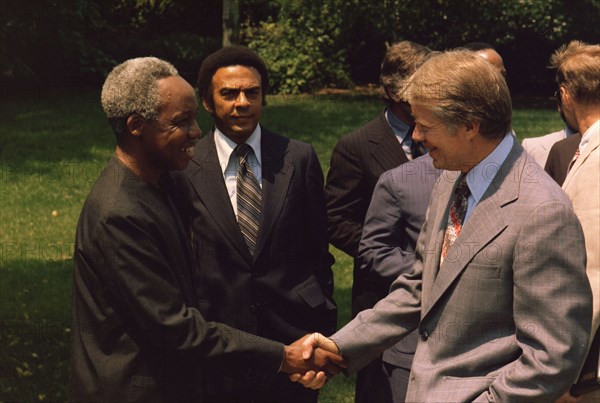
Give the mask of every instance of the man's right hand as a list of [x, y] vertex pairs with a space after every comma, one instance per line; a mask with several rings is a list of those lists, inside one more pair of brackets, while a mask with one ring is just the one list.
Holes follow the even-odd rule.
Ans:
[[[308, 371], [313, 371], [317, 372], [322, 371], [328, 376], [332, 376], [338, 373], [343, 369], [347, 367], [347, 365], [338, 352], [337, 346], [332, 342], [336, 349], [326, 348], [314, 348], [319, 346], [321, 338], [326, 339], [325, 337], [317, 333], [314, 334], [308, 334], [293, 343], [289, 346], [285, 346], [285, 358], [280, 371], [289, 374], [304, 374]], [[321, 337], [315, 337], [316, 334]]]
[[[286, 346], [286, 359], [282, 367], [282, 371], [290, 374], [290, 380], [300, 383], [307, 388], [316, 389], [322, 388], [328, 379], [339, 373], [342, 369], [347, 368], [347, 364], [339, 354], [339, 350], [336, 344], [326, 337], [319, 333], [314, 333], [305, 336], [292, 344], [290, 347]], [[304, 363], [312, 363], [313, 367], [306, 371], [301, 370], [289, 372], [292, 368], [287, 366], [288, 362], [288, 353], [293, 357], [298, 347], [300, 348], [301, 357]], [[296, 358], [291, 361], [298, 362]]]

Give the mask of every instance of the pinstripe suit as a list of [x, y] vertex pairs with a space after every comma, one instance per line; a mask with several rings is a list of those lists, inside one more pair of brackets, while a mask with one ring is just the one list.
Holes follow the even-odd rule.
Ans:
[[[219, 164], [212, 132], [197, 143], [196, 156], [184, 172], [173, 174], [179, 196], [179, 208], [190, 230], [196, 261], [197, 291], [201, 313], [209, 320], [217, 320], [241, 330], [285, 343], [291, 343], [308, 332], [317, 330], [331, 333], [336, 327], [336, 307], [332, 299], [333, 289], [332, 257], [329, 253], [326, 229], [326, 214], [323, 190], [323, 176], [317, 156], [310, 145], [283, 137], [261, 127], [262, 181], [262, 210], [255, 255], [250, 254], [239, 229]], [[268, 379], [261, 385], [245, 383], [244, 379], [214, 379], [215, 398], [241, 399], [245, 401], [267, 399], [280, 400], [282, 395], [287, 395], [286, 401], [308, 395], [316, 397], [315, 393], [290, 382], [283, 374], [275, 379]]]
[[407, 401], [553, 401], [567, 389], [576, 376], [585, 354], [589, 336], [591, 315], [591, 291], [585, 273], [585, 255], [582, 229], [566, 195], [545, 172], [528, 170], [532, 160], [516, 142], [480, 201], [476, 206], [441, 266], [439, 262], [449, 203], [457, 175], [444, 173], [433, 191], [425, 223], [417, 243], [416, 260], [413, 273], [396, 279], [389, 295], [371, 310], [364, 311], [348, 325], [331, 337], [350, 364], [349, 371], [356, 371], [385, 349], [417, 327], [421, 336], [413, 363]]

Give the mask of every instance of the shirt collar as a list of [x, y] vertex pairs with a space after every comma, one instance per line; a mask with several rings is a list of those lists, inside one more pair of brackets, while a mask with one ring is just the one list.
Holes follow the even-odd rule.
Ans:
[[600, 136], [600, 119], [593, 124], [593, 125], [589, 127], [583, 135], [579, 145], [580, 153], [584, 150], [588, 143], [595, 134]]
[[507, 133], [498, 146], [485, 158], [467, 173], [467, 183], [472, 196], [475, 200], [475, 204], [479, 203], [480, 200], [495, 177], [501, 166], [505, 161], [513, 146], [514, 142], [514, 138], [511, 133]]
[[576, 133], [577, 133], [577, 131], [572, 129], [567, 125], [566, 124], [564, 131], [565, 134], [565, 138], [570, 136]]
[[[214, 138], [217, 154], [222, 172], [224, 173], [226, 169], [233, 151], [237, 145], [235, 142], [230, 139], [217, 128], [215, 126], [214, 133]], [[261, 165], [261, 146], [260, 148], [261, 140], [261, 129], [260, 125], [257, 125], [251, 136], [245, 141], [253, 150], [259, 165]]]
[[400, 119], [388, 108], [387, 108], [385, 112], [385, 116], [393, 131], [395, 135], [401, 138], [403, 143], [406, 139], [407, 134], [410, 130], [411, 126], [406, 124]]

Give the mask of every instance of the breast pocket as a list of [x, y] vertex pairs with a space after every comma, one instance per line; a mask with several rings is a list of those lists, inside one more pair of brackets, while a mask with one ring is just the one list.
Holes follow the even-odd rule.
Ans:
[[311, 308], [315, 308], [324, 303], [325, 301], [325, 296], [319, 284], [316, 279], [311, 279], [309, 281], [299, 285], [294, 290], [307, 305]]

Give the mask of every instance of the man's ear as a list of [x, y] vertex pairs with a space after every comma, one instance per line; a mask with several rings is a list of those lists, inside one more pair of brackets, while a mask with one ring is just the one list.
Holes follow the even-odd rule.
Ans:
[[398, 95], [399, 94], [392, 92], [387, 84], [385, 87], [384, 85], [384, 90], [388, 98], [392, 101], [396, 103], [400, 102], [400, 99]]
[[565, 105], [568, 109], [572, 109], [572, 102], [573, 100], [570, 93], [565, 87], [561, 86], [559, 88], [561, 100], [561, 104], [565, 107]]
[[202, 99], [202, 103], [206, 111], [212, 114], [214, 113], [214, 109], [210, 102], [208, 100], [204, 99]]
[[467, 134], [469, 138], [474, 138], [478, 133], [479, 135], [480, 126], [480, 122], [476, 121], [472, 121], [465, 124], [464, 125], [465, 129], [465, 133]]
[[143, 129], [144, 120], [140, 115], [136, 114], [132, 114], [127, 118], [127, 122], [126, 122], [128, 130], [132, 135], [138, 137], [142, 135]]

